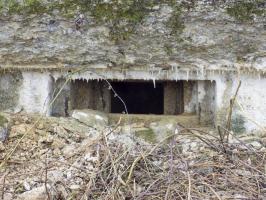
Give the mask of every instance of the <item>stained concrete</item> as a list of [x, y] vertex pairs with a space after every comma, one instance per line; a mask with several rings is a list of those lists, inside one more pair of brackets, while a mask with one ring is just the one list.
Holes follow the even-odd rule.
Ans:
[[198, 86], [198, 102], [197, 111], [199, 118], [200, 123], [205, 124], [215, 124], [215, 115], [216, 99], [215, 91], [216, 93], [215, 86], [215, 82], [207, 81], [199, 81], [197, 82]]
[[51, 108], [49, 105], [51, 101], [52, 93], [53, 93], [52, 86], [53, 80], [49, 73], [31, 72], [22, 72], [23, 81], [19, 89], [19, 100], [18, 107], [23, 110], [30, 113], [41, 113], [45, 115], [50, 115]]
[[106, 83], [95, 80], [88, 81], [80, 80], [74, 80], [70, 81], [65, 85], [66, 79], [61, 78], [54, 82], [54, 97], [61, 88], [61, 91], [54, 103], [52, 109], [52, 115], [57, 116], [68, 116], [71, 110], [78, 109], [92, 109], [101, 111], [106, 112], [110, 112], [110, 92]]
[[[230, 99], [234, 94], [240, 79], [242, 83], [233, 112], [232, 121], [233, 130], [237, 132], [265, 132], [264, 124], [266, 123], [265, 112], [266, 114], [265, 97], [265, 90], [266, 80], [263, 75], [253, 74], [233, 74], [228, 72], [223, 74], [215, 73], [211, 73], [197, 76], [191, 72], [188, 77], [188, 81], [185, 79], [186, 75], [181, 73], [179, 76], [183, 82], [183, 91], [184, 113], [196, 114], [200, 123], [203, 125], [208, 124], [224, 126], [226, 122]], [[0, 83], [0, 110], [15, 112], [22, 110], [29, 113], [40, 113], [50, 115], [63, 116], [67, 116], [70, 111], [76, 108], [89, 108], [102, 111], [109, 113], [111, 108], [110, 101], [111, 95], [113, 95], [106, 85], [101, 84], [106, 81], [100, 81], [99, 74], [104, 73], [100, 70], [98, 75], [86, 73], [82, 73], [71, 76], [71, 80], [63, 89], [61, 94], [54, 103], [52, 108], [48, 107], [52, 100], [52, 94], [59, 90], [65, 81], [65, 72], [48, 73], [34, 72], [29, 71], [27, 72], [9, 72], [5, 74], [1, 74]], [[121, 81], [132, 80], [138, 80], [143, 75], [143, 81], [147, 80], [151, 81], [153, 76], [148, 74], [143, 74], [139, 71], [132, 71], [128, 70], [122, 77], [122, 73], [115, 71], [111, 72], [109, 71], [105, 72], [107, 77], [115, 77]], [[155, 81], [169, 80], [173, 84], [168, 91], [165, 88], [165, 94], [169, 93], [168, 97], [178, 95], [178, 90], [174, 84], [178, 85], [178, 81], [174, 81], [175, 75], [174, 73], [166, 75], [162, 73]], [[169, 109], [178, 107], [178, 97], [169, 100], [170, 103], [165, 106], [170, 112], [178, 114], [176, 110]], [[240, 107], [237, 103], [241, 103]]]
[[173, 115], [180, 114], [184, 112], [184, 93], [183, 82], [181, 81], [177, 81], [179, 82], [165, 82], [164, 87], [164, 114], [167, 115]]
[[16, 110], [19, 100], [20, 87], [22, 83], [23, 77], [22, 79], [22, 74], [19, 72], [12, 72], [14, 73], [10, 73], [0, 74], [0, 111], [16, 111]]

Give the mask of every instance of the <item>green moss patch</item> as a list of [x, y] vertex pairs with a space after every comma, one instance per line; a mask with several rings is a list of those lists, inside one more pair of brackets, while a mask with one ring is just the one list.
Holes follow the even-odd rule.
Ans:
[[178, 34], [182, 33], [183, 29], [185, 28], [183, 20], [181, 18], [182, 11], [181, 7], [176, 5], [174, 8], [173, 14], [172, 15], [168, 21], [167, 25], [168, 25], [169, 29], [170, 27], [172, 31], [171, 32], [172, 35], [180, 35]]
[[157, 138], [155, 133], [154, 133], [152, 129], [148, 129], [146, 130], [142, 130], [136, 131], [135, 135], [140, 138], [147, 142], [151, 143], [155, 143], [157, 142]]
[[259, 6], [263, 3], [261, 0], [256, 0], [254, 1], [242, 1], [234, 3], [232, 6], [227, 8], [227, 12], [228, 14], [236, 19], [241, 22], [245, 22], [252, 21], [256, 15], [259, 16], [265, 15], [265, 9], [263, 6]]
[[93, 16], [96, 23], [107, 24], [110, 28], [110, 35], [113, 40], [119, 41], [128, 39], [136, 30], [136, 26], [142, 22], [144, 18], [152, 12], [155, 5], [166, 4], [173, 7], [174, 11], [172, 16], [167, 24], [172, 30], [173, 34], [179, 33], [185, 27], [180, 17], [181, 13], [181, 8], [180, 4], [173, 0], [122, 0], [124, 1], [116, 0], [105, 1], [103, 0], [61, 0], [44, 2], [40, 0], [25, 0], [21, 1], [15, 0], [0, 0], [0, 10], [5, 9], [10, 15], [14, 14], [25, 15], [33, 14], [40, 15], [47, 13], [52, 15], [54, 10], [59, 11], [60, 15], [73, 19], [78, 13], [88, 13], [88, 15]]
[[235, 132], [233, 133], [241, 134], [239, 133], [244, 133], [246, 131], [245, 124], [245, 120], [243, 116], [238, 114], [234, 116], [232, 120], [232, 130]]
[[9, 121], [4, 117], [5, 116], [0, 115], [0, 126], [2, 126]]

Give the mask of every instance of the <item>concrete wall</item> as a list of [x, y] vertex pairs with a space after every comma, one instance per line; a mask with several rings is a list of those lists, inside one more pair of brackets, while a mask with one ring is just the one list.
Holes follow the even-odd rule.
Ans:
[[[70, 102], [70, 98], [71, 84], [70, 82], [66, 83], [65, 84], [66, 80], [64, 78], [60, 78], [56, 80], [53, 80], [53, 85], [52, 89], [53, 93], [52, 98], [55, 98], [55, 100], [53, 104], [52, 103], [51, 115], [56, 116], [68, 116], [69, 114], [69, 110], [71, 109]], [[54, 97], [58, 96], [57, 97], [57, 98]]]
[[179, 82], [168, 82], [164, 83], [164, 114], [168, 115], [172, 115], [181, 114], [184, 112], [184, 99], [183, 95], [184, 93], [183, 82], [181, 81], [177, 81]]
[[52, 91], [52, 85], [53, 81], [51, 76], [47, 73], [31, 72], [23, 72], [22, 74], [23, 80], [19, 90], [19, 98], [18, 107], [29, 113], [42, 113], [46, 115], [49, 115], [51, 110], [50, 111], [49, 104], [51, 99]]
[[101, 111], [106, 112], [110, 112], [110, 90], [106, 89], [108, 88], [105, 82], [101, 81], [93, 80], [88, 81], [84, 80], [72, 80], [65, 84], [66, 80], [64, 78], [60, 78], [54, 82], [54, 95], [61, 89], [60, 93], [53, 104], [51, 114], [54, 116], [68, 116], [73, 109], [92, 109]]
[[205, 124], [215, 124], [216, 104], [216, 99], [215, 101], [216, 95], [216, 91], [215, 82], [213, 81], [197, 81], [198, 89], [198, 98], [197, 111], [199, 118], [200, 123]]
[[195, 113], [197, 112], [198, 102], [198, 86], [197, 81], [185, 81], [183, 82], [184, 92], [184, 112], [187, 113]]
[[257, 76], [246, 75], [242, 75], [238, 77], [228, 74], [223, 77], [216, 79], [216, 124], [225, 126], [226, 121], [229, 109], [230, 100], [234, 95], [238, 86], [240, 79], [242, 83], [237, 96], [237, 100], [234, 106], [232, 118], [232, 127], [233, 131], [237, 133], [241, 133], [246, 132], [246, 133], [259, 132], [265, 134], [266, 122], [266, 78], [260, 78]]
[[0, 111], [5, 111], [14, 112], [18, 111], [19, 97], [20, 87], [23, 81], [22, 74], [18, 72], [19, 73], [8, 73], [0, 74]]
[[[239, 75], [231, 73], [224, 73], [222, 74], [215, 73], [205, 76], [205, 79], [214, 81], [204, 81], [204, 77], [197, 77], [191, 74], [187, 81], [183, 81], [184, 97], [184, 113], [197, 113], [201, 122], [204, 124], [205, 122], [225, 126], [229, 107], [230, 97], [232, 99], [240, 79], [242, 83], [237, 99], [241, 106], [235, 104], [232, 119], [232, 127], [235, 132], [252, 132], [264, 130], [266, 122], [266, 78], [255, 75], [247, 74], [243, 74]], [[9, 72], [0, 75], [0, 110], [5, 111], [16, 112], [22, 109], [27, 112], [32, 113], [38, 113], [55, 114], [66, 116], [68, 111], [74, 108], [91, 108], [109, 112], [110, 108], [109, 100], [111, 94], [106, 85], [101, 86], [97, 80], [91, 81], [91, 86], [85, 81], [72, 81], [68, 83], [62, 91], [61, 97], [60, 95], [51, 110], [48, 105], [52, 98], [52, 93], [60, 88], [64, 82], [64, 79], [58, 79], [65, 74], [58, 72], [56, 77], [53, 73], [30, 72], [14, 73]], [[75, 79], [85, 79], [83, 74], [76, 75]], [[131, 79], [136, 77], [129, 73]], [[98, 77], [90, 76], [90, 80]], [[169, 80], [173, 81], [173, 77], [169, 76]], [[90, 100], [89, 96], [93, 96], [93, 100]], [[181, 73], [179, 77], [184, 77]], [[171, 90], [167, 91], [170, 95]]]

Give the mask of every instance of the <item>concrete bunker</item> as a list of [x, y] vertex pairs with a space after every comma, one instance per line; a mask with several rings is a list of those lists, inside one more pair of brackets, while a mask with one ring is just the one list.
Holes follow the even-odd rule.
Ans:
[[[109, 80], [108, 83], [103, 80], [87, 80], [77, 79], [69, 82], [64, 88], [53, 105], [51, 114], [55, 116], [68, 116], [72, 109], [92, 109], [102, 111], [106, 113], [117, 113], [121, 114], [126, 112], [125, 108], [123, 104], [116, 94], [111, 90], [110, 85], [118, 95], [124, 102], [127, 110], [129, 114], [140, 114], [145, 115], [149, 114], [158, 115], [180, 115], [184, 114], [197, 115], [200, 122], [210, 124], [214, 124], [215, 116], [215, 82], [207, 81], [185, 81], [181, 80], [177, 81], [168, 81], [163, 80], [154, 82], [153, 81], [135, 80]], [[58, 91], [62, 86], [65, 81], [64, 79], [59, 79], [53, 82], [55, 91]]]

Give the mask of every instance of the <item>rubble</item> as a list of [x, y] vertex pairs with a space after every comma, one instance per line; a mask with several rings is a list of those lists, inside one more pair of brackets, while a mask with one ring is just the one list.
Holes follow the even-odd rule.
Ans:
[[5, 200], [12, 199], [16, 200], [63, 199], [151, 199], [151, 196], [160, 199], [223, 199], [262, 199], [266, 198], [265, 145], [261, 142], [263, 138], [242, 135], [228, 143], [221, 141], [215, 131], [208, 128], [189, 129], [176, 125], [170, 127], [172, 131], [168, 131], [157, 138], [159, 127], [156, 133], [152, 132], [152, 141], [144, 137], [145, 133], [151, 131], [150, 125], [139, 123], [123, 125], [110, 125], [104, 129], [98, 130], [84, 123], [72, 118], [61, 118], [33, 116], [18, 114], [13, 116], [10, 132], [10, 136], [5, 143], [1, 143], [4, 147], [0, 153], [0, 195], [1, 191]]

